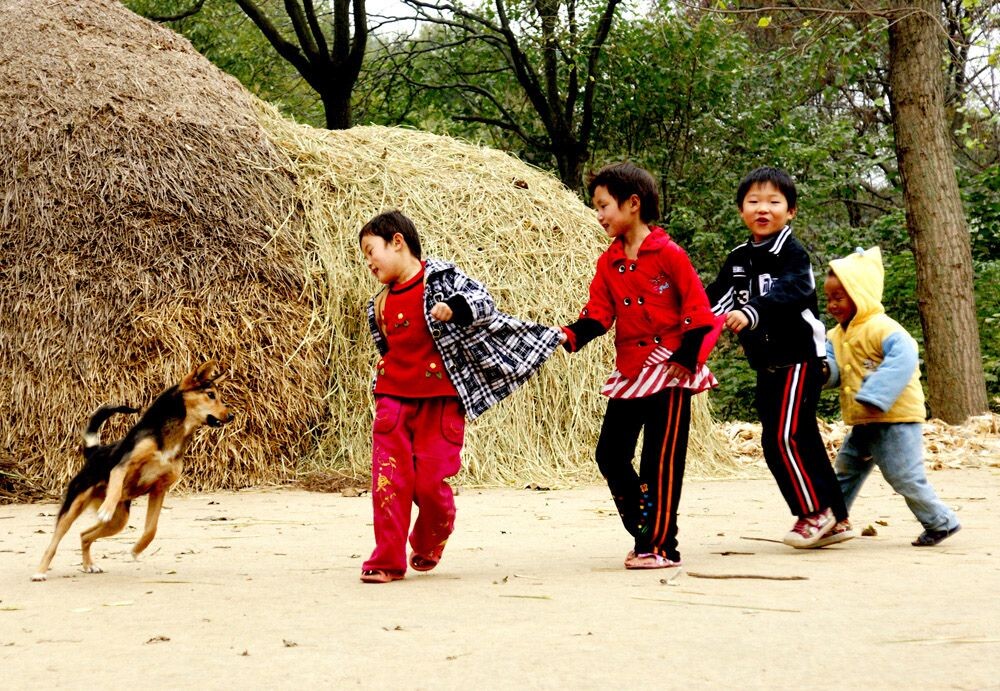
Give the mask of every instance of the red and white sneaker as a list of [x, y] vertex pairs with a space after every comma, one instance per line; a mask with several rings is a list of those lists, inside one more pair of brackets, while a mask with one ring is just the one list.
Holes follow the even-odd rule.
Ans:
[[812, 545], [813, 549], [826, 546], [849, 540], [856, 537], [849, 519], [843, 521], [837, 522], [829, 532]]
[[832, 530], [836, 523], [835, 518], [831, 510], [827, 508], [807, 515], [799, 519], [795, 524], [792, 529], [783, 539], [784, 544], [797, 548], [806, 548], [813, 547], [821, 538]]

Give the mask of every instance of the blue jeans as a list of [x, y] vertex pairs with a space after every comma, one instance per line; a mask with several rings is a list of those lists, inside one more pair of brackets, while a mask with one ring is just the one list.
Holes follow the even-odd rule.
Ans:
[[959, 525], [957, 515], [940, 500], [927, 480], [923, 462], [922, 423], [874, 423], [854, 426], [844, 440], [835, 462], [835, 468], [846, 505], [850, 507], [874, 465], [878, 465], [885, 479], [895, 492], [903, 496], [912, 513], [927, 530], [949, 530]]

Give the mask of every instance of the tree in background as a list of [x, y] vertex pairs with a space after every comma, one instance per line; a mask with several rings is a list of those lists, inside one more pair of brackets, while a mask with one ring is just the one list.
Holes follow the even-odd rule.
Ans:
[[[581, 3], [576, 0], [500, 0], [471, 7], [445, 0], [403, 0], [416, 11], [426, 28], [401, 51], [387, 51], [384, 56], [393, 74], [404, 75], [411, 90], [440, 92], [450, 101], [449, 116], [457, 121], [499, 130], [531, 154], [545, 153], [555, 165], [561, 180], [571, 189], [580, 190], [584, 166], [588, 162], [599, 79], [599, 62], [621, 0], [601, 0], [595, 3]], [[433, 67], [422, 58], [432, 55]]]
[[[908, 231], [917, 267], [917, 290], [926, 356], [929, 406], [933, 415], [953, 424], [988, 410], [975, 306], [972, 257], [948, 130], [949, 119], [944, 104], [945, 33], [942, 29], [944, 12], [941, 0], [888, 0], [888, 4], [856, 5], [851, 9], [823, 2], [800, 4], [786, 11], [801, 27], [805, 16], [835, 18], [847, 15], [878, 20], [886, 27], [889, 86], [885, 101], [889, 105]], [[769, 26], [771, 18], [754, 8], [745, 9], [737, 2], [723, 11], [739, 16], [754, 16], [761, 27]], [[780, 8], [771, 8], [767, 11], [786, 12]]]
[[957, 181], [945, 107], [944, 77], [941, 68], [945, 39], [940, 27], [941, 0], [890, 0], [892, 22], [888, 25], [891, 98], [896, 145], [906, 210], [906, 220], [916, 262], [917, 276], [916, 290], [924, 336], [930, 410], [934, 415], [954, 424], [988, 409], [974, 295], [974, 279], [970, 240]]
[[277, 3], [264, 0], [234, 0], [253, 22], [282, 58], [289, 62], [309, 85], [318, 93], [324, 109], [326, 126], [330, 129], [344, 129], [351, 126], [351, 103], [353, 90], [362, 66], [368, 37], [368, 28], [365, 0], [318, 0], [284, 0], [284, 12], [272, 15], [266, 10]]

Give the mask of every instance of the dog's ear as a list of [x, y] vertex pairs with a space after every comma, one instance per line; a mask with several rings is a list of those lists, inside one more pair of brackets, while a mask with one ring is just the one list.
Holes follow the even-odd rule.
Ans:
[[182, 381], [181, 388], [187, 390], [192, 390], [205, 387], [218, 379], [221, 374], [221, 368], [215, 360], [209, 360], [193, 370]]

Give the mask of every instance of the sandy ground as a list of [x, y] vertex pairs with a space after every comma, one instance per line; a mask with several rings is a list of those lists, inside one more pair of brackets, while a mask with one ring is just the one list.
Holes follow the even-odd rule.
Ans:
[[106, 574], [79, 573], [79, 532], [93, 516], [85, 516], [63, 542], [46, 583], [29, 582], [51, 533], [55, 504], [0, 506], [0, 663], [6, 688], [413, 688], [599, 688], [641, 686], [657, 688], [1000, 688], [1000, 539], [1000, 470], [986, 468], [931, 472], [931, 482], [960, 515], [965, 529], [935, 549], [909, 546], [920, 529], [903, 502], [874, 473], [853, 510], [856, 526], [873, 525], [879, 533], [821, 550], [794, 551], [777, 542], [791, 522], [771, 480], [687, 481], [680, 520], [683, 569], [627, 573], [621, 565], [629, 543], [604, 487], [548, 491], [462, 489], [456, 530], [439, 569], [384, 586], [359, 583], [359, 567], [372, 546], [369, 498], [279, 490], [169, 496], [156, 541], [137, 563], [128, 556], [146, 508], [139, 504], [127, 531], [95, 544], [95, 558]]

